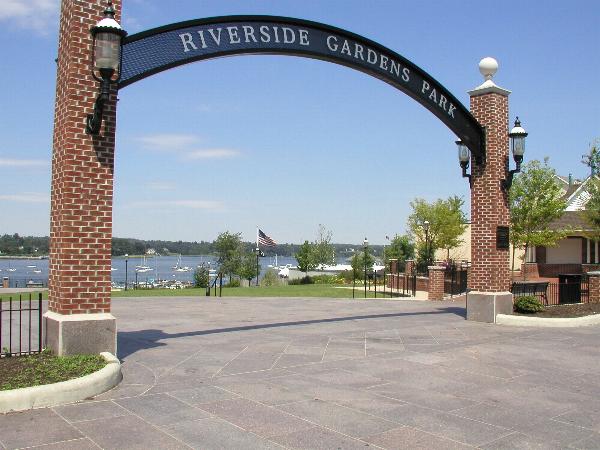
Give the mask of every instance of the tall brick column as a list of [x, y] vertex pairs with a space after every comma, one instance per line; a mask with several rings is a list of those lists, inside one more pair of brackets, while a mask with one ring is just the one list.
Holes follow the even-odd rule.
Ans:
[[489, 322], [495, 322], [496, 313], [512, 313], [512, 297], [510, 293], [509, 248], [497, 248], [497, 230], [499, 226], [509, 227], [509, 215], [508, 194], [502, 187], [502, 181], [507, 177], [509, 146], [508, 138], [509, 126], [508, 97], [511, 92], [496, 85], [492, 80], [498, 66], [496, 61], [491, 58], [485, 58], [479, 63], [480, 71], [485, 79], [484, 83], [470, 92], [470, 112], [485, 129], [486, 147], [486, 159], [479, 164], [472, 159], [471, 218], [471, 257], [472, 265], [468, 283], [471, 290], [467, 302], [467, 319]]
[[[93, 78], [91, 73], [92, 39], [89, 29], [104, 17], [103, 12], [107, 5], [106, 0], [62, 0], [60, 23], [53, 143], [49, 271], [49, 312], [45, 315], [47, 346], [59, 354], [111, 352], [116, 354], [116, 325], [114, 317], [110, 313], [111, 249], [116, 102], [116, 90], [112, 93], [104, 114], [103, 126], [98, 137], [85, 134], [86, 115], [91, 113], [100, 85]], [[113, 0], [116, 21], [120, 20], [121, 0]]]
[[429, 266], [428, 269], [429, 280], [428, 287], [428, 300], [443, 300], [444, 296], [445, 267], [441, 266]]

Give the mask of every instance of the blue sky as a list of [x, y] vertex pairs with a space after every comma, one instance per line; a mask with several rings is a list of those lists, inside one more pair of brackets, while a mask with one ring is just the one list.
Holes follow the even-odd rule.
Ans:
[[[119, 94], [113, 223], [115, 236], [173, 240], [212, 240], [223, 230], [241, 232], [246, 240], [254, 240], [256, 224], [280, 243], [313, 240], [320, 222], [333, 232], [335, 242], [360, 243], [366, 235], [371, 242], [383, 244], [386, 236], [404, 232], [411, 200], [417, 197], [433, 200], [457, 194], [469, 202], [468, 184], [460, 175], [453, 135], [439, 120], [412, 99], [377, 79], [335, 64], [303, 58], [276, 56], [245, 56], [212, 60], [172, 69], [124, 88]], [[294, 17], [326, 23], [367, 37], [397, 52], [433, 76], [468, 107], [468, 91], [483, 82], [476, 65], [483, 56], [494, 56], [501, 66], [493, 81], [510, 91], [510, 122], [518, 115], [529, 134], [525, 161], [547, 157], [560, 174], [586, 177], [587, 170], [579, 161], [593, 139], [600, 137], [600, 93], [598, 86], [600, 67], [600, 2], [592, 0], [507, 2], [303, 1], [272, 1], [124, 0], [122, 25], [130, 34], [165, 24], [201, 17], [241, 14], [262, 14]], [[0, 10], [0, 39], [3, 56], [0, 84], [4, 87], [0, 114], [0, 234], [48, 235], [49, 230], [49, 192], [59, 1], [48, 0], [3, 0]]]

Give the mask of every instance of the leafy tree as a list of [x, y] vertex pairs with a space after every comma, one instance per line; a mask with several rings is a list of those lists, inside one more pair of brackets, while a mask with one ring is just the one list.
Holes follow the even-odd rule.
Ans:
[[[550, 229], [550, 224], [563, 215], [566, 204], [563, 198], [563, 194], [555, 176], [555, 170], [548, 165], [548, 158], [545, 158], [543, 165], [537, 160], [533, 160], [524, 165], [520, 173], [516, 175], [509, 193], [511, 227], [510, 240], [514, 247], [523, 248], [526, 254], [529, 247], [536, 246], [553, 246], [567, 234], [564, 230], [556, 230]], [[524, 280], [526, 275], [523, 270]]]
[[[239, 267], [237, 273], [238, 276], [243, 279], [248, 280], [249, 286], [252, 279], [256, 276], [257, 272], [257, 267], [256, 254], [250, 252], [246, 252], [243, 256]], [[258, 263], [258, 271], [260, 272], [261, 267]]]
[[306, 240], [300, 247], [295, 255], [298, 265], [298, 269], [306, 273], [311, 270], [315, 269], [317, 265], [315, 262], [315, 253], [312, 245]]
[[319, 224], [317, 235], [317, 238], [313, 245], [313, 261], [316, 266], [335, 264], [335, 251], [334, 247], [331, 243], [332, 237], [332, 232], [326, 229], [324, 225]]
[[209, 268], [203, 265], [196, 268], [193, 275], [194, 285], [195, 287], [206, 288], [209, 284]]
[[221, 272], [228, 275], [231, 281], [232, 275], [236, 274], [239, 270], [242, 261], [243, 249], [243, 244], [241, 238], [241, 233], [230, 233], [229, 231], [225, 231], [218, 236], [214, 243], [214, 247], [218, 258]]
[[[417, 260], [422, 261], [431, 261], [436, 249], [441, 248], [446, 249], [449, 255], [450, 249], [458, 246], [462, 242], [461, 237], [468, 225], [466, 216], [462, 209], [465, 200], [454, 195], [445, 200], [439, 199], [432, 203], [428, 203], [425, 199], [417, 198], [410, 203], [413, 211], [408, 218], [408, 228], [417, 241]], [[429, 221], [429, 228], [426, 234], [423, 224]], [[426, 236], [428, 241], [426, 249]]]
[[[368, 274], [372, 269], [373, 265], [375, 261], [372, 255], [369, 247], [367, 247], [367, 250], [357, 251], [353, 256], [351, 260], [351, 265], [353, 272], [354, 277], [359, 280], [365, 279]], [[366, 274], [365, 271], [365, 266], [366, 268]]]
[[581, 212], [584, 219], [587, 222], [590, 229], [586, 234], [589, 239], [596, 240], [600, 240], [600, 179], [595, 177], [590, 179], [586, 188], [587, 192], [591, 195], [585, 207], [585, 210]]
[[591, 176], [598, 174], [600, 170], [600, 138], [596, 138], [594, 142], [590, 144], [589, 150], [587, 154], [582, 155], [582, 163], [589, 167]]
[[411, 240], [410, 236], [406, 235], [395, 235], [388, 246], [385, 249], [384, 259], [386, 264], [390, 259], [396, 259], [399, 261], [404, 261], [410, 259], [414, 257], [415, 249], [415, 245]]

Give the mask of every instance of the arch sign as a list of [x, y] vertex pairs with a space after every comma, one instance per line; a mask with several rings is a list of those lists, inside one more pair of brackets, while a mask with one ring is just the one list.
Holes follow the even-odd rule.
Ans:
[[123, 44], [120, 89], [146, 77], [177, 66], [197, 61], [225, 56], [252, 54], [290, 55], [313, 58], [343, 65], [360, 71], [386, 82], [413, 98], [436, 116], [466, 144], [475, 159], [482, 160], [485, 154], [483, 129], [466, 108], [443, 86], [424, 71], [400, 55], [377, 43], [347, 31], [319, 23], [290, 18], [267, 16], [229, 16], [181, 22], [149, 30], [127, 37]]

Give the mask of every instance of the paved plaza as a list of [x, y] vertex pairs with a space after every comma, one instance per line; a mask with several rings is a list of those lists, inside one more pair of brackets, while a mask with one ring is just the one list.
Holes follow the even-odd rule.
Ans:
[[115, 389], [83, 403], [0, 416], [0, 447], [8, 449], [41, 446], [45, 449], [168, 449], [191, 448], [267, 449], [286, 448], [316, 449], [395, 448], [424, 449], [600, 448], [600, 327], [569, 329], [513, 328], [465, 321], [464, 302], [432, 302], [397, 300], [211, 298], [130, 298], [113, 300], [113, 314], [119, 319], [119, 353], [125, 380]]

